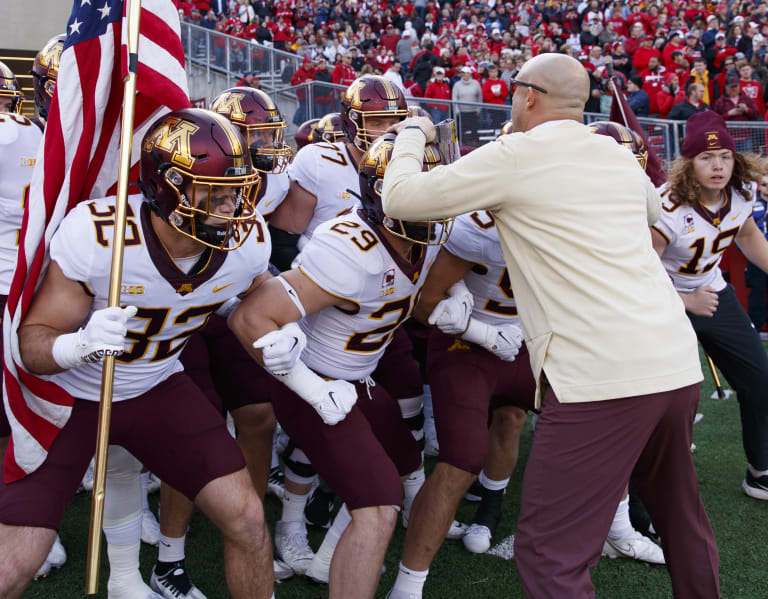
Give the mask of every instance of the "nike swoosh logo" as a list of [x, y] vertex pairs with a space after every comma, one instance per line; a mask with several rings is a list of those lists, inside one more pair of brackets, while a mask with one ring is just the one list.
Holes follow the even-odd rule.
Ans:
[[170, 548], [171, 545], [166, 543], [161, 540], [160, 541], [160, 542], [162, 545]]
[[268, 207], [276, 201], [277, 200], [273, 199], [269, 201], [264, 203], [264, 206], [265, 208]]
[[213, 291], [213, 293], [215, 293], [224, 289], [228, 287], [233, 284], [232, 282], [222, 286], [214, 286]]
[[735, 221], [741, 213], [741, 212], [740, 210], [737, 214], [732, 217], [732, 221], [733, 220]]
[[334, 396], [334, 392], [329, 392], [329, 397], [336, 407], [338, 408], [338, 405], [335, 400], [333, 396]]

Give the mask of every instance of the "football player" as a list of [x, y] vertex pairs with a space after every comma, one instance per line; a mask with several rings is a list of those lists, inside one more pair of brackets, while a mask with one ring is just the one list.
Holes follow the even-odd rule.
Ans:
[[48, 114], [56, 83], [61, 55], [66, 37], [65, 35], [57, 35], [48, 40], [41, 50], [37, 54], [31, 72], [33, 78], [34, 100], [38, 115], [39, 126], [44, 127]]
[[185, 109], [162, 116], [148, 130], [141, 145], [141, 194], [129, 196], [121, 303], [125, 308], [106, 308], [114, 225], [115, 197], [83, 202], [68, 214], [51, 240], [49, 269], [19, 330], [19, 347], [25, 368], [49, 380], [75, 396], [72, 411], [40, 468], [24, 478], [0, 488], [0, 553], [6, 557], [0, 564], [0, 597], [19, 597], [49, 550], [64, 511], [94, 453], [102, 357], [117, 354], [113, 400], [111, 469], [114, 499], [105, 504], [104, 525], [111, 567], [108, 589], [110, 598], [153, 597], [137, 570], [142, 506], [138, 489], [140, 461], [198, 505], [222, 531], [228, 583], [232, 596], [269, 598], [272, 594], [271, 549], [261, 506], [237, 444], [228, 433], [224, 419], [184, 373], [178, 357], [189, 336], [204, 325], [209, 315], [236, 302], [237, 296], [266, 279], [270, 237], [254, 206], [259, 182], [242, 136], [225, 118], [205, 110]]
[[296, 150], [297, 152], [305, 146], [315, 142], [314, 136], [314, 132], [320, 119], [318, 117], [304, 122], [299, 126], [294, 134], [294, 139], [296, 146]]
[[748, 464], [742, 487], [746, 494], [757, 499], [768, 500], [768, 404], [764, 394], [768, 387], [768, 358], [756, 330], [738, 301], [732, 286], [726, 283], [719, 267], [723, 253], [734, 241], [750, 262], [768, 273], [768, 243], [751, 217], [758, 182], [765, 171], [765, 164], [755, 156], [737, 152], [734, 141], [720, 116], [710, 110], [689, 118], [681, 155], [671, 166], [668, 183], [660, 189], [663, 203], [661, 217], [651, 229], [653, 244], [685, 305], [686, 310], [700, 342], [737, 394], [741, 415], [743, 445]]
[[[431, 562], [448, 530], [461, 497], [484, 466], [485, 485], [489, 490], [463, 542], [474, 552], [485, 552], [500, 518], [503, 494], [517, 460], [519, 435], [525, 420], [525, 411], [534, 407], [535, 384], [493, 216], [484, 211], [457, 217], [451, 236], [442, 248], [427, 278], [414, 314], [417, 318], [441, 328], [430, 335], [427, 352], [427, 377], [430, 383], [435, 421], [440, 450], [438, 463], [414, 502], [398, 576], [388, 596], [394, 599], [420, 599]], [[490, 436], [488, 430], [489, 411], [493, 417]]]
[[[388, 219], [381, 210], [380, 184], [393, 146], [394, 136], [388, 135], [376, 140], [361, 159], [358, 186], [361, 192], [361, 210], [349, 210], [319, 226], [298, 257], [298, 266], [261, 286], [236, 309], [229, 323], [247, 349], [287, 387], [273, 405], [281, 426], [346, 504], [342, 509], [348, 523], [339, 540], [330, 567], [330, 597], [374, 597], [385, 553], [396, 519], [396, 507], [402, 504], [401, 478], [421, 466], [421, 451], [389, 393], [370, 378], [398, 326], [407, 319], [440, 243], [447, 237], [451, 221], [408, 223]], [[276, 545], [280, 548], [279, 538], [303, 533], [303, 522], [282, 521], [276, 523]], [[440, 163], [440, 157], [435, 145], [425, 150], [425, 169]], [[300, 319], [298, 332], [291, 323]]]
[[0, 62], [0, 113], [7, 112], [21, 113], [23, 94], [16, 78], [12, 71], [2, 62]]

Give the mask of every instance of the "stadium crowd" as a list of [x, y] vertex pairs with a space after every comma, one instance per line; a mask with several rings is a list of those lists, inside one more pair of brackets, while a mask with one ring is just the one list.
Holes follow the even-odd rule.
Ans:
[[[760, 2], [707, 3], [694, 1], [646, 2], [567, 1], [461, 2], [454, 4], [420, 0], [399, 2], [346, 0], [342, 2], [215, 0], [190, 0], [181, 4], [185, 19], [211, 29], [265, 44], [305, 57], [301, 68], [293, 72], [292, 85], [312, 79], [345, 84], [364, 73], [382, 74], [404, 88], [406, 95], [436, 99], [426, 106], [434, 117], [448, 107], [436, 100], [451, 99], [509, 105], [512, 91], [509, 84], [526, 61], [540, 53], [561, 52], [578, 58], [590, 73], [591, 93], [585, 111], [609, 113], [612, 96], [607, 89], [608, 74], [616, 72], [636, 115], [683, 120], [708, 106], [730, 121], [763, 121], [766, 112], [765, 89], [768, 82], [768, 3]], [[223, 41], [215, 57], [219, 62], [223, 55]]]

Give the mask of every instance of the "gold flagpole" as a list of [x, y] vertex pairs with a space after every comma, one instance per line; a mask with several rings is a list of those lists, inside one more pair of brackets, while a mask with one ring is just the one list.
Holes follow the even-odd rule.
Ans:
[[[118, 176], [118, 186], [112, 259], [108, 301], [108, 307], [119, 307], [126, 220], [128, 187], [135, 106], [141, 0], [126, 0], [128, 67], [128, 73], [124, 81], [124, 93], [122, 115], [120, 158]], [[86, 595], [97, 594], [101, 547], [107, 454], [108, 448], [115, 362], [115, 356], [106, 356], [103, 366], [95, 461], [87, 560], [86, 583]]]

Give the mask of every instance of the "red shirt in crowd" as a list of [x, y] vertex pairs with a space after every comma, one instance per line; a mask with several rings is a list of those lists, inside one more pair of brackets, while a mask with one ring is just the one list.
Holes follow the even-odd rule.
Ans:
[[356, 79], [357, 75], [355, 69], [350, 65], [345, 65], [342, 61], [334, 67], [332, 74], [332, 82], [336, 84], [347, 86], [351, 84]]
[[504, 104], [504, 100], [508, 96], [509, 90], [505, 81], [498, 78], [494, 79], [488, 78], [482, 86], [483, 100], [485, 103], [496, 104]]
[[[451, 87], [446, 79], [439, 80], [435, 79], [431, 79], [428, 83], [424, 95], [425, 98], [443, 99], [447, 100], [451, 99]], [[449, 104], [438, 103], [426, 103], [427, 108], [443, 110], [449, 110]]]
[[753, 101], [759, 113], [760, 114], [764, 114], [766, 110], [762, 87], [758, 81], [753, 80], [745, 81], [741, 79], [739, 81], [741, 94], [742, 93]]

